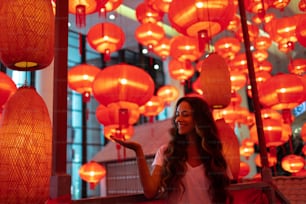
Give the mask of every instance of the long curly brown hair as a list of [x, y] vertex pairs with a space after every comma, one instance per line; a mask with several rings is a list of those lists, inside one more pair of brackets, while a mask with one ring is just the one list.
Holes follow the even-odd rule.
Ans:
[[[229, 198], [229, 194], [226, 187], [230, 184], [230, 180], [227, 174], [227, 164], [222, 152], [222, 145], [219, 137], [217, 128], [212, 113], [208, 104], [202, 99], [198, 97], [191, 97], [187, 96], [179, 99], [176, 104], [175, 111], [180, 103], [184, 101], [190, 104], [192, 108], [192, 115], [195, 122], [195, 131], [197, 135], [197, 147], [200, 153], [201, 160], [205, 168], [205, 176], [209, 179], [211, 184], [208, 192], [213, 203], [225, 203]], [[187, 169], [186, 163], [187, 159], [187, 137], [178, 134], [178, 133], [175, 121], [175, 113], [172, 120], [173, 124], [173, 128], [169, 131], [171, 131], [172, 138], [169, 143], [167, 148], [164, 153], [164, 161], [162, 169], [161, 187], [168, 193], [175, 191], [183, 193], [185, 189], [182, 181]]]

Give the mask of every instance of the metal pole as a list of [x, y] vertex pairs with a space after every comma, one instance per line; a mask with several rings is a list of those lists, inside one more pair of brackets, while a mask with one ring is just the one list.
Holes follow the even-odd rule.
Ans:
[[250, 42], [247, 23], [245, 8], [243, 0], [238, 0], [241, 19], [241, 23], [245, 48], [246, 57], [247, 61], [248, 71], [251, 87], [253, 103], [254, 107], [254, 111], [256, 122], [258, 136], [258, 140], [260, 149], [260, 154], [262, 165], [262, 180], [264, 181], [271, 182], [272, 180], [272, 176], [267, 157], [267, 153], [266, 144], [263, 128], [263, 124], [261, 116], [261, 109], [259, 101], [257, 86], [256, 78], [255, 74], [253, 61], [252, 54], [250, 48]]

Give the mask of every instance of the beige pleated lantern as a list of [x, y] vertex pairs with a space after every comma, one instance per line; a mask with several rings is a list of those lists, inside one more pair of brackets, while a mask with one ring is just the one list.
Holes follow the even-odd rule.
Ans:
[[1, 29], [0, 36], [0, 59], [3, 64], [10, 69], [22, 71], [30, 71], [42, 69], [51, 64], [54, 54], [54, 28], [55, 30], [54, 16], [51, 1], [43, 0], [23, 0], [5, 1], [1, 0], [0, 13], [1, 13], [0, 20]]
[[227, 124], [223, 118], [221, 119], [217, 119], [216, 121], [216, 125], [218, 129], [223, 147], [223, 153], [227, 162], [229, 168], [232, 174], [233, 178], [233, 179], [237, 180], [239, 176], [240, 168], [240, 159], [239, 142], [237, 137], [234, 131], [229, 124]]
[[231, 96], [231, 86], [230, 73], [226, 62], [224, 58], [219, 55], [215, 53], [213, 53], [203, 60], [201, 72], [199, 78], [200, 84], [199, 88], [203, 91], [203, 96], [207, 102], [211, 107], [215, 109], [224, 108], [228, 106], [230, 102]]
[[44, 203], [49, 197], [49, 188], [51, 173], [52, 145], [52, 131], [51, 122], [46, 105], [41, 97], [33, 87], [20, 87], [16, 92], [7, 102], [4, 108], [0, 124], [0, 199], [0, 203], [21, 203], [25, 204]]

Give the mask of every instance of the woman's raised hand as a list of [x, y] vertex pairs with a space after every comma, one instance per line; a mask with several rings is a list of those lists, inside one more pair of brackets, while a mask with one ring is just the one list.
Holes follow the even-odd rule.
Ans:
[[132, 150], [137, 151], [140, 149], [141, 149], [141, 145], [139, 143], [131, 141], [124, 140], [117, 138], [113, 136], [111, 136], [109, 137], [117, 143], [123, 146], [124, 147], [125, 147]]

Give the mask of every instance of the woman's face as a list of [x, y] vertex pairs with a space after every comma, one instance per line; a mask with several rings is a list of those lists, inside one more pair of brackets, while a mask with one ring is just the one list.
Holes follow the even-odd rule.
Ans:
[[187, 102], [183, 101], [178, 106], [176, 112], [175, 122], [177, 126], [178, 132], [180, 134], [190, 134], [194, 131], [195, 125], [192, 115], [193, 115], [192, 112], [191, 106]]

